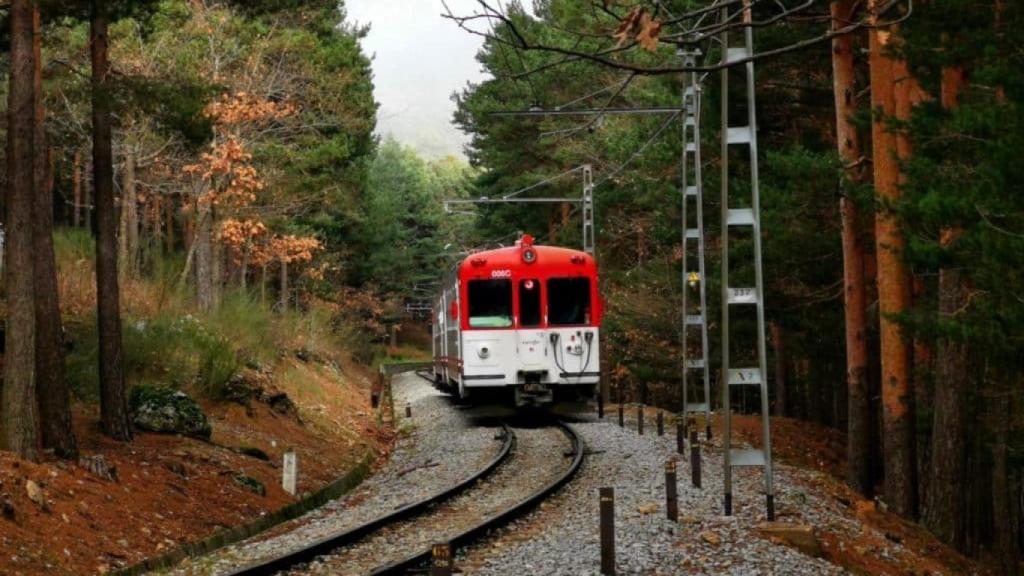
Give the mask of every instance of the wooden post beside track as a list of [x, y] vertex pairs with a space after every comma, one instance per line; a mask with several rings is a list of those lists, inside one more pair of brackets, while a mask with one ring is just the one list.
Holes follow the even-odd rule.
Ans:
[[600, 531], [601, 553], [601, 575], [616, 575], [614, 513], [614, 488], [607, 487], [599, 489], [600, 505]]
[[681, 417], [677, 419], [676, 426], [677, 453], [681, 454], [685, 454], [685, 430], [683, 420]]
[[666, 462], [665, 469], [666, 497], [666, 510], [668, 519], [674, 522], [678, 521], [677, 475], [676, 474], [676, 464], [675, 460], [670, 460]]
[[697, 427], [694, 421], [690, 429], [691, 457], [692, 485], [696, 488], [702, 488], [701, 469], [701, 458]]

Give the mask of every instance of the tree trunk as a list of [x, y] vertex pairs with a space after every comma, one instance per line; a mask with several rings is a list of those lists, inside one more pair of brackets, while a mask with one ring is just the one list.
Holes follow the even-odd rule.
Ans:
[[166, 226], [165, 234], [166, 246], [165, 251], [169, 254], [173, 253], [175, 246], [174, 212], [175, 208], [173, 197], [169, 195], [164, 203], [165, 207]]
[[163, 207], [164, 199], [160, 194], [152, 193], [149, 196], [143, 215], [144, 228], [142, 234], [141, 245], [145, 247], [145, 253], [141, 261], [147, 266], [151, 266], [161, 252], [164, 243], [163, 234]]
[[[195, 229], [196, 219], [194, 218], [186, 218], [183, 224], [183, 240], [186, 252], [194, 251]], [[198, 207], [194, 201], [193, 204], [193, 209], [198, 213]]]
[[247, 279], [249, 264], [250, 249], [250, 244], [247, 240], [243, 248], [240, 266], [240, 274], [239, 278], [241, 287], [243, 292], [246, 292], [247, 286]]
[[1015, 575], [1020, 573], [1019, 564], [1021, 558], [1020, 535], [1021, 495], [1012, 476], [1009, 444], [1013, 427], [1013, 400], [1011, 388], [1023, 385], [1018, 376], [1001, 373], [997, 377], [1002, 381], [995, 386], [996, 391], [992, 398], [989, 418], [992, 436], [992, 466], [991, 471], [993, 534], [995, 555], [1003, 574]]
[[[882, 383], [883, 455], [885, 470], [885, 499], [895, 512], [911, 518], [915, 513], [914, 447], [914, 424], [912, 404], [910, 349], [902, 327], [892, 316], [907, 311], [910, 300], [909, 276], [902, 255], [905, 241], [897, 220], [889, 206], [882, 205], [876, 215], [876, 233], [880, 321]], [[872, 123], [875, 192], [883, 204], [896, 200], [900, 195], [898, 166], [896, 157], [897, 143], [887, 124], [895, 110], [893, 61], [884, 54], [890, 43], [890, 31], [876, 28], [869, 31], [872, 99], [872, 106], [876, 113]], [[869, 0], [869, 10], [874, 10], [881, 0]]]
[[114, 201], [110, 96], [108, 80], [109, 71], [108, 52], [108, 19], [104, 0], [92, 0], [91, 31], [93, 143], [93, 170], [96, 210], [96, 249], [97, 305], [99, 329], [99, 365], [102, 430], [111, 438], [126, 441], [132, 438], [126, 395], [123, 363], [118, 276], [116, 227], [117, 219]]
[[50, 174], [50, 160], [46, 151], [45, 113], [42, 94], [41, 41], [40, 12], [37, 4], [33, 12], [35, 117], [33, 167], [35, 189], [33, 212], [34, 280], [35, 296], [36, 393], [41, 427], [42, 446], [62, 458], [77, 459], [78, 451], [72, 425], [69, 394], [65, 376], [65, 364], [57, 274], [53, 238], [54, 215], [52, 178]]
[[[927, 475], [922, 473], [929, 468], [930, 438], [918, 438], [917, 415], [919, 410], [924, 410], [923, 414], [929, 414], [931, 399], [927, 383], [932, 356], [931, 346], [922, 338], [915, 334], [911, 348], [910, 375], [911, 412], [909, 422], [911, 429], [910, 441], [914, 444], [912, 456], [914, 463], [912, 478], [914, 485], [913, 501], [915, 508], [911, 514], [916, 518], [920, 513], [920, 505], [927, 493], [928, 488]], [[895, 119], [899, 127], [895, 134], [897, 157], [901, 165], [910, 161], [913, 154], [913, 144], [908, 128], [914, 107], [926, 99], [926, 95], [909, 68], [906, 59], [895, 59], [893, 65]], [[910, 287], [910, 298], [907, 309], [912, 309], [915, 301], [924, 297], [925, 288], [922, 280], [908, 270], [908, 280]], [[901, 189], [907, 182], [906, 173], [899, 171], [898, 185]], [[894, 39], [903, 42], [897, 31]]]
[[282, 312], [288, 310], [289, 304], [288, 272], [287, 260], [282, 258], [280, 262], [280, 285], [279, 306]]
[[216, 225], [211, 230], [211, 269], [210, 267], [211, 279], [212, 309], [216, 309], [220, 306], [224, 273], [224, 256], [223, 243], [218, 240], [215, 236]]
[[136, 160], [133, 152], [129, 151], [125, 155], [125, 164], [123, 177], [122, 198], [122, 215], [124, 237], [122, 241], [124, 248], [124, 258], [120, 263], [123, 267], [123, 274], [129, 278], [135, 277], [137, 273], [139, 227], [136, 172]]
[[83, 198], [82, 197], [81, 166], [81, 151], [76, 149], [73, 158], [73, 180], [72, 184], [74, 204], [73, 209], [73, 227], [78, 229], [81, 225], [81, 215]]
[[787, 416], [787, 399], [788, 387], [786, 369], [786, 355], [782, 327], [776, 322], [770, 322], [771, 341], [774, 349], [775, 368], [774, 372], [775, 392], [775, 405], [774, 416]]
[[128, 254], [127, 240], [128, 222], [127, 224], [128, 212], [126, 206], [126, 195], [124, 177], [122, 176], [122, 188], [120, 197], [115, 199], [115, 206], [117, 207], [118, 227], [117, 237], [118, 259], [118, 268], [120, 276], [128, 276], [129, 272], [127, 264]]
[[[847, 482], [854, 490], [869, 496], [872, 489], [870, 470], [871, 435], [870, 396], [867, 377], [866, 298], [863, 239], [859, 231], [859, 210], [844, 188], [840, 201], [841, 225], [844, 271], [845, 337], [846, 348], [848, 425], [847, 430]], [[857, 165], [861, 158], [862, 150], [853, 118], [857, 110], [853, 42], [853, 36], [843, 35], [833, 39], [834, 92], [836, 115], [836, 136], [838, 151], [842, 160], [847, 167], [844, 184], [862, 180], [862, 171]], [[840, 0], [830, 4], [834, 28], [843, 27], [854, 15], [856, 4], [850, 0]]]
[[[918, 517], [924, 517], [927, 513], [927, 508], [930, 502], [931, 481], [932, 441], [931, 419], [933, 415], [934, 379], [933, 365], [934, 357], [932, 346], [927, 335], [918, 332], [913, 335], [912, 354], [915, 423], [928, 422], [928, 426], [917, 426], [915, 448], [918, 510]], [[921, 309], [927, 300], [927, 290], [923, 276], [919, 274], [912, 274], [912, 308]]]
[[11, 0], [9, 11], [10, 41], [10, 71], [8, 117], [8, 186], [6, 204], [5, 243], [6, 305], [7, 309], [2, 400], [2, 426], [4, 448], [25, 459], [38, 459], [38, 439], [37, 404], [35, 392], [34, 265], [32, 228], [34, 187], [33, 168], [35, 92], [34, 88], [33, 15], [32, 3], [27, 0]]
[[84, 171], [82, 183], [83, 191], [83, 207], [84, 225], [91, 235], [94, 231], [93, 218], [93, 208], [94, 196], [92, 183], [94, 176], [90, 165], [87, 165]]
[[[967, 441], [966, 412], [968, 380], [968, 352], [966, 344], [956, 339], [943, 338], [938, 341], [931, 453], [930, 488], [924, 519], [926, 526], [943, 541], [962, 551], [966, 545]], [[958, 269], [944, 268], [939, 271], [938, 299], [940, 319], [950, 320], [967, 304], [968, 286]], [[960, 93], [966, 81], [963, 68], [943, 68], [941, 88], [941, 103], [944, 108], [951, 109], [957, 105]], [[944, 230], [940, 242], [945, 247], [950, 247], [960, 233], [956, 230]]]
[[214, 308], [213, 278], [213, 262], [212, 215], [209, 207], [201, 210], [195, 229], [195, 235], [193, 239], [193, 243], [195, 258], [195, 271], [197, 298], [200, 309], [207, 312]]

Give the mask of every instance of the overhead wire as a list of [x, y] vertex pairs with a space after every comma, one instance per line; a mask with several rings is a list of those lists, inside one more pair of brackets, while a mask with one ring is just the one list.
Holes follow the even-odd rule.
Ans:
[[515, 191], [511, 193], [502, 195], [502, 199], [505, 200], [509, 199], [547, 184], [584, 169], [582, 165], [548, 178], [521, 189]]
[[603, 178], [594, 184], [595, 188], [607, 182], [619, 174], [641, 155], [679, 116], [682, 111], [677, 111], [670, 116], [646, 142], [642, 145], [625, 161]]
[[[680, 115], [682, 111], [677, 111], [670, 116], [650, 137], [623, 162], [601, 179], [592, 185], [595, 189], [611, 180], [620, 174], [651, 146]], [[584, 166], [578, 166], [571, 169], [510, 193], [502, 195], [501, 199], [510, 199], [565, 177], [581, 170]], [[554, 108], [558, 110], [595, 97], [616, 88], [620, 92], [630, 83], [635, 75], [631, 75], [623, 81], [614, 83]], [[503, 47], [499, 46], [507, 68], [511, 70], [507, 55], [504, 51]], [[537, 102], [537, 93], [532, 83], [527, 76], [526, 80]], [[699, 26], [712, 11], [708, 11], [703, 13], [695, 26]], [[517, 232], [485, 243], [482, 246], [517, 235]], [[488, 17], [488, 22], [493, 34], [497, 35], [492, 21]], [[516, 50], [521, 65], [525, 69], [525, 64], [520, 53]], [[570, 217], [579, 212], [578, 205], [569, 213]], [[552, 233], [550, 232], [541, 238], [550, 240]], [[499, 1], [499, 9], [504, 11], [504, 5]], [[701, 80], [708, 76], [705, 73]], [[664, 10], [668, 10], [659, 2]]]

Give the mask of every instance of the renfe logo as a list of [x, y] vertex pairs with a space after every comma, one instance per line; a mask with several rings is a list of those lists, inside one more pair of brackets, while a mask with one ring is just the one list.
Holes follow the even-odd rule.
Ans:
[[511, 278], [512, 272], [509, 268], [504, 270], [494, 270], [490, 273], [492, 278]]

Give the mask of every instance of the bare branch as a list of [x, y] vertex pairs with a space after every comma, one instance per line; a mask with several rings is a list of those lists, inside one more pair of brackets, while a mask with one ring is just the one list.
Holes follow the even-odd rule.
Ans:
[[[637, 43], [633, 41], [611, 48], [600, 48], [593, 51], [578, 50], [580, 34], [576, 46], [570, 48], [531, 41], [511, 17], [485, 0], [477, 0], [484, 12], [459, 17], [445, 4], [446, 13], [441, 14], [465, 31], [522, 51], [534, 51], [556, 55], [560, 58], [515, 75], [516, 79], [574, 62], [587, 61], [606, 67], [625, 71], [638, 75], [659, 75], [689, 72], [712, 72], [725, 68], [804, 49], [862, 29], [885, 28], [905, 21], [913, 11], [912, 0], [906, 0], [906, 12], [893, 20], [871, 24], [867, 18], [850, 22], [846, 25], [785, 46], [757, 53], [741, 59], [694, 66], [677, 65], [651, 66], [634, 63], [615, 57], [636, 48]], [[724, 20], [710, 25], [697, 27], [664, 36], [668, 41], [691, 45], [731, 30], [771, 26], [814, 6], [817, 0], [805, 0], [796, 6], [787, 7], [778, 3], [782, 11], [762, 20], [746, 21], [737, 17], [742, 11], [727, 15]], [[715, 11], [726, 11], [732, 5], [740, 4], [743, 0], [724, 0], [707, 7], [692, 11], [667, 21], [663, 25], [680, 25], [690, 19], [707, 15]], [[496, 22], [508, 31], [510, 40], [475, 29], [468, 23], [483, 18], [490, 23]], [[872, 15], [876, 18], [885, 16], [904, 3], [904, 0], [890, 0]], [[766, 0], [750, 0], [750, 6]]]

